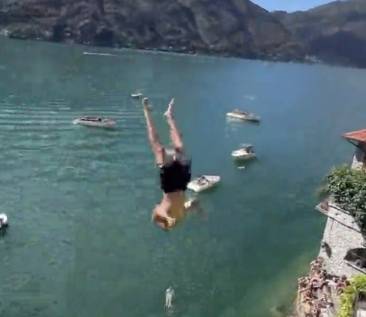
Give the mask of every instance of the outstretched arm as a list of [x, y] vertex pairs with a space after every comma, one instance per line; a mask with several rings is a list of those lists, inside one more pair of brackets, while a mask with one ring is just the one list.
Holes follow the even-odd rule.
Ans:
[[151, 147], [155, 157], [156, 164], [160, 165], [164, 163], [164, 149], [160, 142], [156, 129], [153, 122], [151, 114], [149, 109], [149, 105], [148, 98], [144, 98], [143, 101], [143, 105], [144, 115], [146, 120], [148, 137]]
[[156, 206], [154, 210], [152, 215], [152, 219], [157, 225], [163, 229], [169, 229], [173, 227], [176, 223], [176, 219], [173, 218], [168, 215], [168, 210], [166, 209], [170, 207], [165, 206], [162, 204]]

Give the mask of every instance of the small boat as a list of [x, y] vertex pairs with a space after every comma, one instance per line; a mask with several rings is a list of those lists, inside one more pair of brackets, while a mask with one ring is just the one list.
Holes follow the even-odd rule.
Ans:
[[236, 109], [231, 112], [229, 112], [225, 115], [230, 118], [242, 120], [254, 122], [260, 122], [261, 118], [260, 117], [255, 115], [255, 114], [244, 111], [238, 110], [240, 109]]
[[173, 308], [173, 301], [175, 294], [174, 288], [170, 287], [165, 291], [165, 309], [170, 310]]
[[105, 53], [91, 52], [85, 51], [84, 50], [83, 55], [98, 56], [118, 56], [110, 53]]
[[78, 125], [82, 125], [92, 127], [108, 128], [112, 128], [115, 127], [116, 123], [114, 120], [105, 118], [97, 117], [83, 116], [85, 117], [76, 118], [78, 119], [73, 120], [73, 124]]
[[8, 218], [6, 214], [2, 213], [1, 215], [0, 213], [0, 229], [3, 229], [7, 227], [8, 225]]
[[204, 175], [195, 179], [188, 184], [187, 187], [189, 189], [196, 192], [201, 192], [205, 190], [207, 190], [213, 187], [219, 183], [221, 179], [220, 176], [214, 176]]
[[239, 149], [232, 152], [232, 154], [231, 154], [234, 159], [241, 160], [247, 160], [251, 159], [256, 158], [256, 155], [253, 149], [253, 146], [251, 145], [241, 145], [243, 146]]
[[143, 94], [138, 92], [134, 93], [133, 94], [132, 92], [131, 97], [135, 99], [139, 99], [143, 97]]

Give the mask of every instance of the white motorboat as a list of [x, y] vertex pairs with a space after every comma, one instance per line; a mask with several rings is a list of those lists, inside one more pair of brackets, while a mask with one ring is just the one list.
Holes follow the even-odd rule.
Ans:
[[98, 56], [118, 56], [110, 53], [105, 53], [91, 52], [85, 51], [84, 50], [83, 55]]
[[203, 175], [193, 180], [188, 184], [187, 188], [193, 191], [197, 192], [201, 192], [205, 190], [207, 190], [213, 187], [219, 183], [221, 179], [220, 176]]
[[241, 160], [249, 160], [257, 157], [253, 149], [253, 146], [251, 145], [243, 145], [240, 149], [233, 151], [232, 154], [231, 154], [234, 159]]
[[92, 127], [108, 128], [112, 128], [116, 126], [116, 121], [110, 119], [98, 117], [94, 117], [86, 116], [85, 117], [81, 117], [74, 120], [73, 119], [73, 124], [78, 125], [82, 125]]
[[131, 96], [133, 99], [139, 99], [143, 97], [143, 94], [138, 92], [134, 93], [132, 93]]
[[255, 122], [260, 122], [260, 117], [255, 115], [255, 114], [244, 111], [238, 110], [240, 109], [236, 109], [226, 114], [228, 118], [238, 119], [241, 120]]
[[8, 226], [8, 218], [6, 214], [2, 213], [1, 215], [0, 213], [0, 229], [2, 229]]

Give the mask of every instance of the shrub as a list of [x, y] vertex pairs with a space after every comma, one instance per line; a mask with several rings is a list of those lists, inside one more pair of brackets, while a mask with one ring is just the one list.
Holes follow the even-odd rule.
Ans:
[[351, 281], [350, 285], [344, 289], [344, 291], [340, 298], [341, 301], [339, 310], [338, 317], [352, 317], [353, 315], [353, 307], [355, 299], [359, 291], [364, 290], [366, 290], [366, 275], [359, 275], [354, 277]]
[[332, 195], [336, 203], [342, 208], [350, 212], [360, 227], [363, 233], [366, 233], [366, 173], [362, 170], [354, 170], [347, 166], [341, 166], [333, 169], [327, 177], [327, 182], [326, 189], [328, 193]]

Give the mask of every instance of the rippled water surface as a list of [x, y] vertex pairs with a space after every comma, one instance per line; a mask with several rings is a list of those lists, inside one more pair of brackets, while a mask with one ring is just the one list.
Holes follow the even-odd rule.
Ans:
[[[163, 307], [165, 289], [172, 285], [176, 294], [172, 316], [192, 317], [275, 316], [293, 300], [297, 275], [305, 271], [307, 262], [316, 254], [324, 219], [312, 210], [316, 200], [315, 192], [322, 177], [332, 165], [349, 160], [354, 149], [339, 137], [344, 131], [365, 127], [366, 72], [360, 70], [203, 57], [196, 57], [95, 49], [39, 43], [0, 40], [0, 210], [8, 214], [12, 224], [6, 235], [0, 238], [0, 315], [8, 317], [50, 316], [105, 317], [154, 317], [167, 315]], [[140, 105], [128, 96], [138, 88], [152, 99], [155, 117], [163, 142], [168, 143], [168, 132], [162, 114], [170, 96], [176, 96], [176, 116], [193, 160], [193, 174], [208, 173], [222, 175], [222, 183], [216, 190], [200, 195], [202, 212], [192, 214], [175, 231], [161, 232], [150, 221], [151, 210], [160, 197], [157, 175], [146, 139], [144, 121]], [[118, 128], [110, 131], [74, 126], [71, 119], [81, 115], [104, 115], [118, 120]], [[229, 153], [242, 143], [254, 143], [259, 159], [240, 170], [232, 161]], [[236, 106], [256, 112], [264, 119], [260, 126], [225, 121], [225, 113]], [[84, 55], [85, 50], [108, 53], [116, 56]]]

